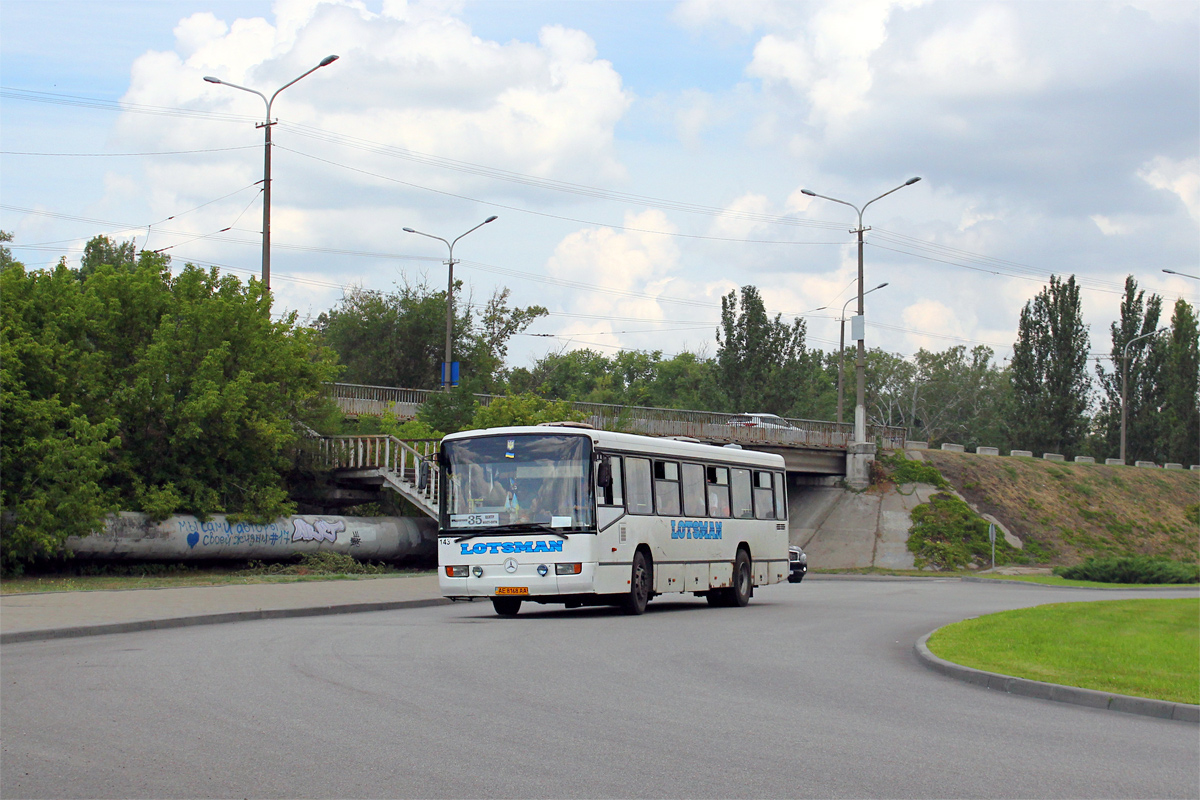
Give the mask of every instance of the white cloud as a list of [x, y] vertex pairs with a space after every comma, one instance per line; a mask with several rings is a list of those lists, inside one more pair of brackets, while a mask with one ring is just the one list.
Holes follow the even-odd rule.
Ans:
[[1160, 156], [1143, 166], [1137, 175], [1144, 181], [1155, 188], [1172, 192], [1178, 196], [1194, 220], [1200, 221], [1200, 159], [1192, 158], [1177, 161], [1169, 158]]
[[1103, 215], [1096, 214], [1091, 216], [1091, 219], [1105, 236], [1112, 236], [1126, 234], [1131, 230], [1130, 226], [1115, 221]]

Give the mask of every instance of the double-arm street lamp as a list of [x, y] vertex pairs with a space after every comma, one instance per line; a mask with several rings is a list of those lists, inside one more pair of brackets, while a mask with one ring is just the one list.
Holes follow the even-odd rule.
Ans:
[[1126, 453], [1126, 433], [1127, 399], [1128, 355], [1130, 345], [1140, 340], [1155, 336], [1169, 330], [1164, 327], [1155, 331], [1140, 335], [1128, 341], [1123, 348], [1122, 363], [1122, 394], [1121, 417], [1120, 446], [1120, 462], [1125, 465]]
[[453, 309], [453, 267], [456, 262], [453, 258], [453, 248], [455, 243], [467, 235], [481, 227], [497, 219], [497, 216], [493, 215], [459, 236], [452, 241], [406, 227], [402, 229], [406, 232], [416, 234], [439, 240], [446, 244], [449, 249], [449, 257], [446, 262], [448, 269], [447, 313], [445, 343], [445, 360], [442, 373], [442, 387], [444, 391], [449, 391], [451, 383]]
[[[852, 233], [857, 233], [858, 255], [858, 296], [857, 314], [861, 318], [864, 314], [864, 306], [863, 299], [866, 293], [864, 289], [863, 251], [864, 245], [863, 234], [865, 230], [862, 220], [863, 213], [870, 204], [900, 189], [920, 181], [921, 177], [913, 177], [903, 184], [876, 197], [864, 204], [861, 209], [849, 202], [818, 194], [803, 188], [802, 193], [808, 196], [821, 198], [853, 208], [858, 213], [858, 227]], [[856, 371], [857, 382], [854, 441], [860, 443], [866, 441], [865, 420], [865, 330], [858, 340]]]
[[271, 128], [275, 124], [271, 119], [271, 107], [274, 100], [281, 92], [315, 71], [330, 64], [338, 59], [338, 55], [329, 55], [316, 66], [278, 89], [269, 99], [264, 95], [256, 90], [227, 82], [215, 77], [209, 76], [203, 77], [206, 82], [227, 86], [254, 94], [263, 99], [266, 107], [266, 114], [264, 122], [256, 127], [262, 127], [265, 131], [264, 181], [262, 252], [262, 281], [265, 291], [269, 292], [270, 286], [270, 225], [271, 191]]
[[[856, 298], [852, 297], [844, 303], [840, 318], [840, 333], [837, 410], [837, 421], [840, 425], [843, 421], [843, 408], [844, 358], [845, 311], [847, 305]], [[885, 282], [863, 293], [863, 296], [890, 285]]]

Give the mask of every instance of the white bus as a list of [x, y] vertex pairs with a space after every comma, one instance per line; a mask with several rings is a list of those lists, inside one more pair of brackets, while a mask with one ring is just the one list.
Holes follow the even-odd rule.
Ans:
[[490, 598], [498, 615], [516, 615], [523, 601], [564, 604], [568, 606], [619, 604], [630, 614], [641, 614], [652, 596], [683, 591], [706, 597], [711, 605], [746, 606], [754, 587], [788, 580], [790, 567], [784, 463], [781, 456], [721, 446], [603, 431], [567, 424], [466, 431], [444, 437], [439, 453], [439, 577], [442, 594], [452, 599]]

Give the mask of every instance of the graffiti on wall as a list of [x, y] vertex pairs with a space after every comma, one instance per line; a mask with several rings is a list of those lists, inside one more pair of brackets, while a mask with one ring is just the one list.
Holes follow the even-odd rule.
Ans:
[[294, 542], [306, 542], [310, 541], [336, 543], [338, 533], [346, 531], [346, 522], [342, 519], [332, 520], [316, 519], [313, 523], [298, 517], [291, 520], [282, 520], [265, 524], [257, 524], [244, 522], [234, 523], [219, 519], [204, 522], [194, 519], [185, 518], [175, 520], [178, 532], [185, 533], [188, 549], [215, 547], [258, 546], [275, 546], [284, 547]]

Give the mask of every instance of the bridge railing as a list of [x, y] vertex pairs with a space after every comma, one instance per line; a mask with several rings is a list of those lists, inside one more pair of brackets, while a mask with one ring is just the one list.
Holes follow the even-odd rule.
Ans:
[[[586, 415], [589, 423], [601, 429], [660, 436], [685, 436], [707, 441], [820, 449], [845, 450], [853, 437], [853, 424], [817, 420], [787, 419], [789, 427], [767, 425], [745, 426], [736, 424], [741, 415], [724, 413], [576, 402], [572, 406]], [[389, 411], [401, 418], [411, 418], [434, 390], [420, 390], [338, 383], [331, 385], [331, 392], [346, 414], [381, 415]], [[907, 435], [907, 428], [870, 425], [867, 429], [867, 437], [888, 449], [902, 448]], [[475, 398], [482, 405], [488, 405], [496, 396], [476, 394]]]
[[402, 440], [386, 435], [351, 435], [331, 436], [310, 440], [308, 445], [316, 467], [327, 470], [349, 469], [379, 470], [392, 480], [403, 485], [425, 502], [437, 506], [439, 472], [431, 459], [440, 444], [438, 439]]

